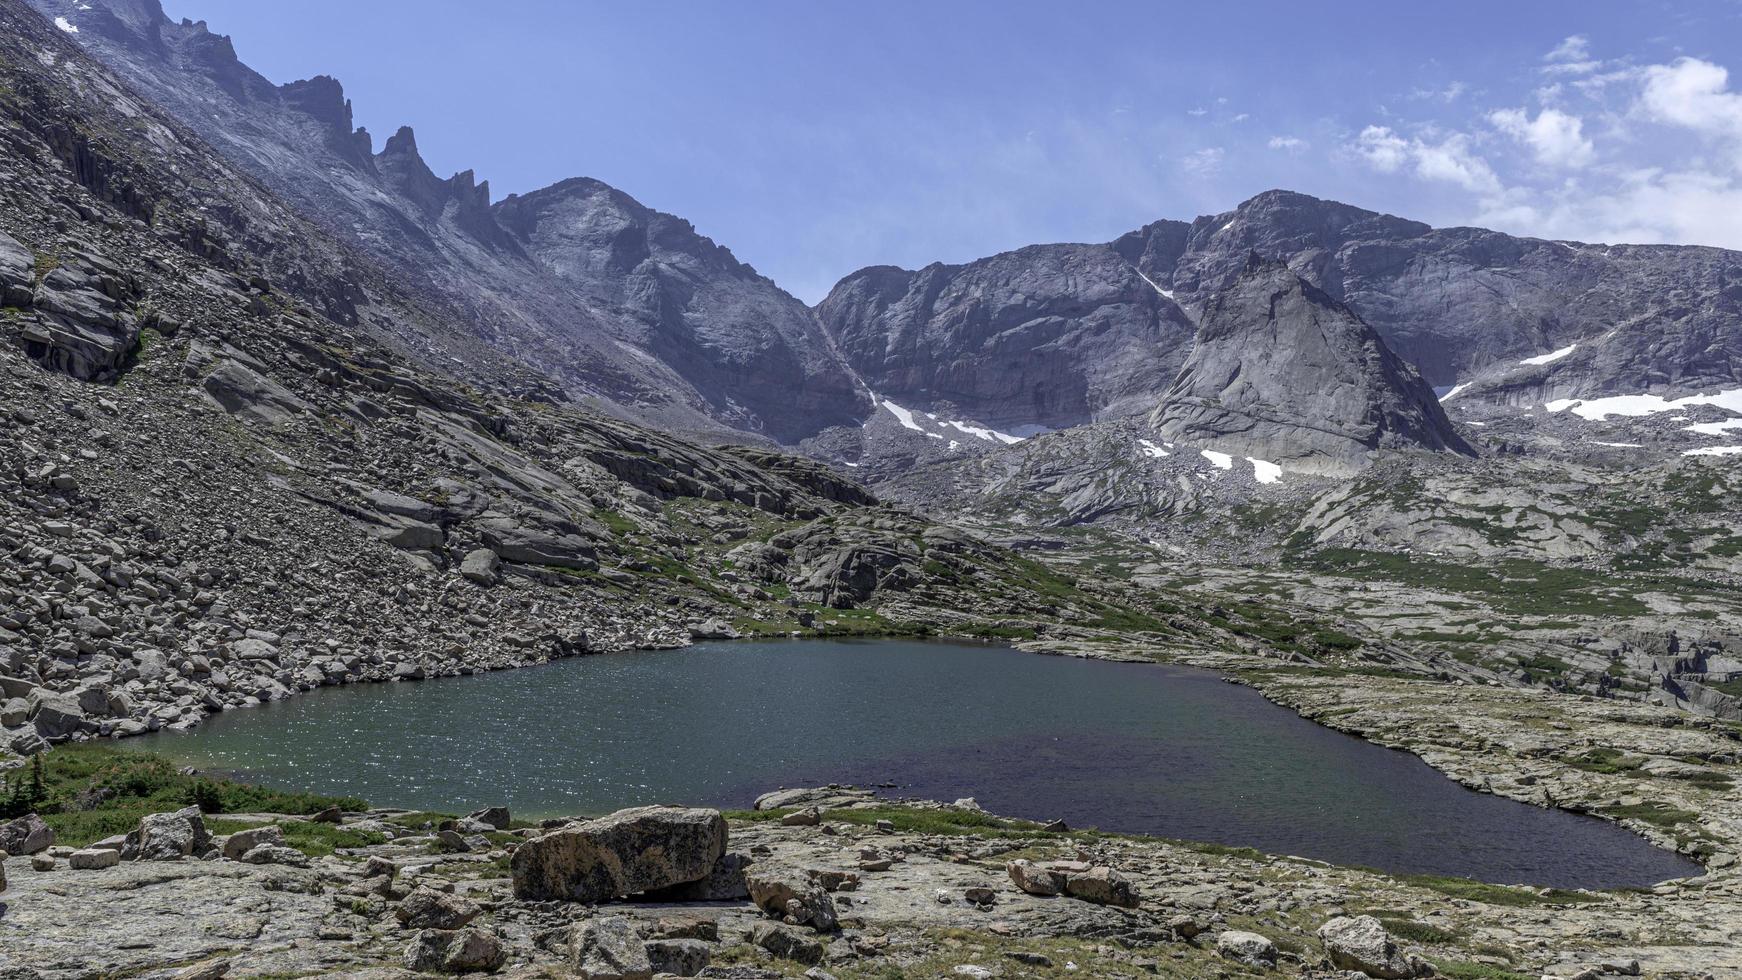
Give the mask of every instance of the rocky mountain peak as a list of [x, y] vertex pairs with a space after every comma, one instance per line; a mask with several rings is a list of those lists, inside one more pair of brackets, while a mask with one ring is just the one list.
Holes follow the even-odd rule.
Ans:
[[1150, 419], [1165, 440], [1265, 460], [1295, 471], [1343, 476], [1365, 468], [1373, 451], [1383, 448], [1415, 448], [1473, 454], [1454, 430], [1428, 384], [1352, 311], [1281, 264], [1251, 251], [1234, 281], [1205, 305], [1194, 351]]

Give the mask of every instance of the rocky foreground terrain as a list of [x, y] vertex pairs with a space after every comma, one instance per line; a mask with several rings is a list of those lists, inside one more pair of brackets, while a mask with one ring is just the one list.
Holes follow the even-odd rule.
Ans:
[[390, 811], [226, 815], [213, 828], [196, 808], [147, 816], [131, 833], [78, 848], [60, 846], [26, 820], [0, 829], [0, 840], [23, 854], [6, 861], [11, 908], [0, 922], [0, 967], [11, 977], [403, 976], [426, 972], [629, 980], [665, 976], [753, 978], [1152, 976], [1477, 977], [1727, 976], [1742, 968], [1736, 940], [1742, 876], [1734, 867], [1636, 892], [1555, 891], [1479, 885], [1454, 879], [1395, 878], [1299, 859], [1007, 821], [983, 813], [970, 802], [888, 804], [861, 791], [829, 788], [769, 793], [747, 814], [652, 806], [589, 821], [553, 820], [519, 830], [500, 807], [457, 819]]

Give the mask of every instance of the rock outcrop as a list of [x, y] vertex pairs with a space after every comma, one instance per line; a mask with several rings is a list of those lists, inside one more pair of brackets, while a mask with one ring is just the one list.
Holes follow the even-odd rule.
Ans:
[[1299, 472], [1343, 476], [1359, 471], [1381, 448], [1416, 448], [1472, 454], [1417, 371], [1388, 349], [1383, 340], [1354, 313], [1283, 266], [1252, 255], [1244, 272], [1206, 306], [1194, 351], [1150, 419], [1164, 440], [1197, 448], [1256, 458]]
[[625, 810], [600, 819], [558, 829], [532, 839], [516, 850], [512, 862], [514, 894], [522, 900], [564, 900], [593, 903], [696, 881], [709, 877], [726, 850], [726, 824], [718, 810], [668, 807], [647, 807]]
[[1178, 369], [1191, 345], [1192, 325], [1180, 307], [1115, 251], [1095, 245], [1038, 245], [959, 266], [933, 265], [915, 272], [888, 267], [866, 268], [840, 281], [816, 310], [857, 373], [880, 395], [905, 406], [953, 405], [964, 415], [1001, 430], [1066, 427], [1099, 417], [1144, 412]]

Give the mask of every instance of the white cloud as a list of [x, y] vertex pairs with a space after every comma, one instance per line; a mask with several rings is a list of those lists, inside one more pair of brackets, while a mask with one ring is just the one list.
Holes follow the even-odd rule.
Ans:
[[1591, 57], [1588, 38], [1583, 35], [1571, 35], [1544, 56], [1545, 64], [1542, 71], [1549, 74], [1587, 74], [1601, 67], [1601, 62]]
[[1462, 133], [1451, 133], [1441, 137], [1436, 134], [1425, 140], [1419, 137], [1403, 137], [1387, 126], [1370, 125], [1359, 134], [1352, 148], [1378, 171], [1394, 173], [1408, 168], [1421, 179], [1455, 184], [1475, 193], [1493, 196], [1501, 194], [1504, 189], [1489, 163], [1472, 149], [1470, 137]]
[[1306, 140], [1291, 136], [1276, 135], [1269, 139], [1267, 145], [1270, 149], [1296, 153], [1308, 149], [1310, 145]]
[[1594, 155], [1594, 143], [1584, 136], [1582, 119], [1557, 109], [1548, 108], [1540, 111], [1533, 121], [1525, 109], [1504, 109], [1491, 112], [1488, 119], [1496, 128], [1529, 147], [1539, 163], [1549, 166], [1579, 168], [1589, 165]]
[[1202, 117], [1208, 113], [1208, 109], [1203, 107], [1197, 107], [1187, 110], [1187, 114], [1194, 117]]
[[1197, 150], [1181, 158], [1179, 162], [1180, 168], [1190, 176], [1202, 178], [1213, 176], [1219, 171], [1225, 155], [1225, 150], [1221, 147], [1210, 147]]
[[1644, 83], [1637, 106], [1648, 118], [1711, 135], [1742, 138], [1742, 95], [1727, 90], [1728, 72], [1723, 66], [1692, 58], [1683, 58], [1669, 65], [1654, 65], [1643, 70]]

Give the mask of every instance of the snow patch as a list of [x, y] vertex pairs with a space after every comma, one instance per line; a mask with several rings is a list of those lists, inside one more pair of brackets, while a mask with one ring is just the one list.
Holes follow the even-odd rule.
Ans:
[[1201, 456], [1217, 467], [1224, 470], [1232, 470], [1233, 460], [1231, 455], [1208, 450], [1200, 450]]
[[1438, 401], [1443, 403], [1451, 399], [1463, 391], [1472, 386], [1473, 382], [1456, 384], [1448, 391], [1444, 395], [1439, 397]]
[[1151, 458], [1161, 458], [1166, 457], [1170, 454], [1164, 449], [1147, 439], [1139, 440], [1142, 452], [1147, 456]]
[[1638, 417], [1702, 405], [1712, 405], [1742, 414], [1742, 388], [1718, 392], [1714, 395], [1698, 394], [1675, 400], [1668, 400], [1658, 395], [1651, 394], [1611, 396], [1593, 399], [1564, 399], [1547, 402], [1544, 407], [1553, 414], [1570, 409], [1581, 418], [1600, 421], [1612, 416]]
[[955, 420], [947, 420], [941, 424], [953, 427], [964, 433], [986, 441], [1000, 442], [1007, 445], [1012, 445], [1024, 441], [1024, 437], [1001, 432], [985, 427], [977, 426], [965, 421]]
[[1253, 466], [1255, 479], [1262, 484], [1276, 483], [1281, 480], [1282, 468], [1277, 464], [1251, 457], [1245, 457]]
[[1153, 289], [1160, 295], [1171, 301], [1174, 299], [1174, 292], [1170, 290], [1164, 289], [1157, 284], [1146, 275], [1134, 267], [1134, 271]]
[[902, 426], [911, 430], [921, 432], [926, 431], [915, 421], [913, 412], [892, 402], [885, 400], [877, 400], [878, 404], [895, 416]]
[[1682, 455], [1687, 456], [1719, 456], [1742, 455], [1742, 446], [1723, 446], [1719, 447], [1708, 447], [1684, 451]]
[[1707, 435], [1719, 436], [1732, 429], [1742, 429], [1742, 419], [1731, 419], [1716, 422], [1698, 423], [1684, 427], [1684, 431], [1689, 431]]
[[54, 19], [54, 25], [62, 31], [71, 34], [75, 34], [79, 33], [79, 28], [71, 23], [65, 16], [59, 16]]
[[1612, 448], [1643, 448], [1642, 444], [1612, 442], [1594, 441], [1594, 445], [1602, 446]]
[[1563, 358], [1571, 354], [1576, 350], [1578, 345], [1576, 343], [1553, 352], [1521, 360], [1520, 365], [1545, 365]]

